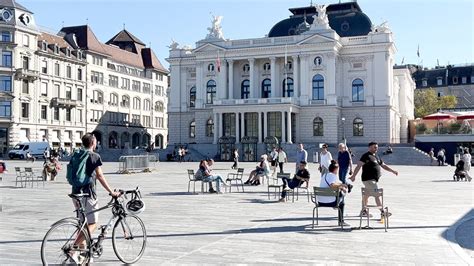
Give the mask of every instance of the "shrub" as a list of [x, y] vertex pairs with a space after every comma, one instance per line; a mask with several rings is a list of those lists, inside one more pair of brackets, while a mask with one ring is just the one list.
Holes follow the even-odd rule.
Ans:
[[425, 133], [425, 132], [427, 129], [426, 125], [423, 123], [419, 123], [421, 124], [417, 124], [416, 127], [416, 131], [418, 134], [422, 134]]

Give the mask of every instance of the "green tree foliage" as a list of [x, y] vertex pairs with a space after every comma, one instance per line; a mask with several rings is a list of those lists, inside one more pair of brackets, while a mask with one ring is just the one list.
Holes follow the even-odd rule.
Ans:
[[453, 108], [457, 105], [457, 100], [455, 96], [451, 95], [438, 97], [436, 90], [432, 89], [416, 89], [414, 94], [415, 114], [415, 118], [421, 118], [432, 113], [436, 113], [438, 109]]

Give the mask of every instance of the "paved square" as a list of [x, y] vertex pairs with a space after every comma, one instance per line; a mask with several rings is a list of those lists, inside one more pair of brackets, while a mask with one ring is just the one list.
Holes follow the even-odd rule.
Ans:
[[[272, 264], [277, 263], [312, 264], [473, 264], [473, 182], [452, 182], [453, 167], [432, 167], [394, 166], [401, 174], [397, 177], [385, 171], [380, 183], [386, 191], [385, 201], [392, 214], [389, 231], [384, 233], [382, 224], [375, 220], [373, 230], [355, 230], [343, 233], [336, 225], [336, 211], [329, 208], [322, 209], [320, 226], [312, 231], [311, 226], [312, 204], [302, 197], [294, 203], [277, 203], [275, 199], [268, 200], [266, 186], [245, 187], [245, 193], [207, 194], [194, 195], [187, 192], [187, 178], [186, 169], [197, 169], [198, 163], [173, 163], [163, 162], [157, 164], [154, 172], [128, 175], [114, 174], [118, 168], [118, 163], [105, 163], [104, 171], [112, 187], [130, 189], [140, 185], [146, 204], [146, 211], [140, 215], [146, 224], [148, 236], [146, 252], [140, 261], [139, 265], [164, 264]], [[0, 198], [3, 209], [0, 213], [0, 264], [40, 264], [40, 252], [41, 240], [51, 224], [61, 218], [73, 215], [71, 201], [66, 195], [71, 190], [65, 179], [65, 171], [61, 171], [57, 181], [47, 183], [45, 188], [15, 188], [14, 166], [26, 166], [26, 162], [8, 161], [7, 166], [10, 172], [4, 175], [0, 188]], [[358, 215], [361, 206], [359, 174], [354, 190], [346, 199], [346, 221], [354, 227], [359, 225]], [[104, 242], [105, 254], [93, 264], [115, 264], [119, 263], [113, 252], [110, 238]], [[230, 172], [231, 163], [217, 162], [214, 171], [223, 175]], [[311, 185], [320, 185], [315, 164], [310, 164], [309, 169], [312, 176]], [[245, 179], [256, 163], [241, 163], [245, 170]], [[107, 195], [99, 185], [100, 203], [106, 203]], [[103, 213], [99, 216], [100, 222], [105, 223], [110, 213]], [[293, 170], [295, 164], [287, 164], [287, 168]], [[464, 248], [456, 243], [456, 239], [462, 242]], [[40, 167], [42, 163], [36, 162], [34, 167]]]

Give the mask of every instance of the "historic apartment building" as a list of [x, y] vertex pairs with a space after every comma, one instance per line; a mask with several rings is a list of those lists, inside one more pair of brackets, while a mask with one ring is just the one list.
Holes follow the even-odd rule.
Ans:
[[346, 139], [348, 143], [367, 143], [373, 140], [384, 143], [407, 142], [408, 120], [413, 119], [413, 91], [415, 86], [408, 69], [394, 69], [394, 56], [396, 49], [392, 32], [386, 24], [374, 26], [355, 1], [324, 6], [313, 6], [290, 9], [292, 16], [277, 23], [265, 37], [235, 40], [225, 39], [220, 26], [221, 17], [215, 17], [206, 38], [197, 42], [195, 48], [181, 47], [176, 43], [171, 43], [169, 59], [171, 74], [170, 102], [168, 111], [169, 121], [170, 144], [188, 143], [207, 144], [222, 144], [218, 151], [223, 159], [222, 153], [229, 153], [229, 146], [240, 148], [245, 161], [255, 157], [256, 149], [277, 139], [279, 143], [289, 144], [300, 142], [307, 144], [329, 143], [334, 144]]
[[57, 35], [38, 30], [32, 12], [14, 1], [0, 1], [0, 30], [2, 38], [0, 42], [2, 57], [0, 63], [0, 144], [3, 151], [19, 142], [34, 141], [49, 141], [54, 148], [62, 147], [69, 149], [80, 145], [82, 135], [86, 132], [94, 132], [100, 142], [101, 149], [121, 149], [150, 146], [165, 147], [167, 139], [167, 121], [166, 110], [167, 102], [168, 72], [161, 64], [152, 50], [126, 30], [121, 31], [106, 43], [101, 43], [96, 37], [89, 26], [63, 27]]
[[416, 83], [416, 89], [427, 89], [431, 88], [437, 90], [438, 96], [451, 95], [457, 96], [457, 108], [474, 108], [474, 64], [467, 64], [465, 65], [456, 65], [440, 66], [430, 69], [419, 66], [412, 66], [413, 76]]

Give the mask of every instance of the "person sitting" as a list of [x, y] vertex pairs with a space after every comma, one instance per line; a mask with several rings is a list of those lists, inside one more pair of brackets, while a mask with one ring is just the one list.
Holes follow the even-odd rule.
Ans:
[[[347, 185], [342, 183], [338, 178], [338, 174], [339, 166], [336, 161], [333, 160], [329, 166], [329, 172], [321, 176], [320, 188], [330, 188], [334, 190], [338, 190], [343, 192], [339, 195], [343, 197], [343, 195], [348, 189]], [[319, 206], [330, 207], [336, 207], [337, 205], [336, 197], [332, 196], [318, 196], [318, 202]], [[344, 222], [344, 198], [339, 200], [339, 204], [338, 206], [339, 210], [338, 215], [338, 219], [339, 225], [350, 226], [350, 225]]]
[[393, 150], [391, 146], [389, 145], [387, 148], [387, 150], [383, 152], [383, 156], [384, 155], [392, 154], [393, 152]]
[[282, 178], [283, 184], [283, 188], [281, 196], [279, 202], [285, 202], [285, 200], [288, 188], [291, 189], [295, 189], [293, 188], [300, 187], [305, 181], [306, 183], [306, 188], [308, 188], [309, 184], [310, 174], [308, 170], [306, 168], [307, 162], [302, 160], [299, 164], [299, 168], [292, 180], [291, 179], [284, 177]]
[[[222, 193], [221, 190], [221, 185], [226, 186], [228, 186], [223, 180], [221, 176], [217, 175], [212, 175], [211, 173], [212, 171], [211, 166], [213, 165], [214, 161], [213, 159], [209, 159], [203, 162], [203, 170], [201, 170], [202, 172], [203, 176], [202, 180], [205, 182], [209, 182], [209, 192], [212, 193]], [[216, 182], [216, 189], [215, 191], [212, 185], [212, 182]], [[201, 165], [200, 168], [201, 169]]]
[[260, 181], [259, 178], [266, 175], [270, 173], [270, 168], [267, 160], [268, 156], [266, 154], [262, 154], [264, 155], [261, 155], [261, 160], [259, 164], [257, 166], [255, 170], [251, 171], [248, 180], [243, 184], [260, 185]]
[[472, 179], [472, 178], [469, 174], [469, 172], [465, 170], [465, 164], [464, 160], [459, 160], [456, 165], [455, 172], [455, 174], [457, 177], [459, 181], [462, 178], [466, 178], [466, 180], [471, 181]]

